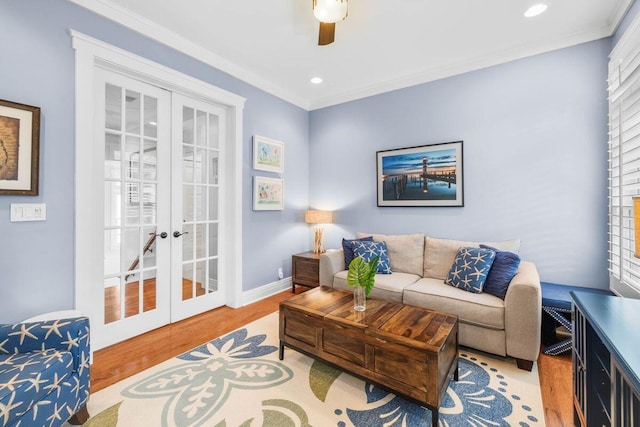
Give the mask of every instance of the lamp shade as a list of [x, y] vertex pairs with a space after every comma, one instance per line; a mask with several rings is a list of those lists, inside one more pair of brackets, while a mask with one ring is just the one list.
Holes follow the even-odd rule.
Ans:
[[333, 222], [333, 212], [329, 211], [313, 210], [305, 210], [305, 223], [312, 224], [329, 224]]

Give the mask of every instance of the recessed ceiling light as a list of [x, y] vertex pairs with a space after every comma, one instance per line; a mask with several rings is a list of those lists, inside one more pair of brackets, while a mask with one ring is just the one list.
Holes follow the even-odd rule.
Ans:
[[314, 77], [310, 79], [310, 82], [314, 84], [321, 84], [323, 81], [323, 79], [319, 77]]
[[531, 6], [524, 14], [524, 16], [529, 18], [537, 16], [543, 13], [547, 9], [547, 5], [545, 4], [538, 4]]

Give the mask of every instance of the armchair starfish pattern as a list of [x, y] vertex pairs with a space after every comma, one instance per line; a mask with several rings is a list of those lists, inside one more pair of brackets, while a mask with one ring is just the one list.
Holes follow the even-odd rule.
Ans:
[[89, 320], [84, 317], [38, 322], [0, 325], [0, 427], [36, 426], [57, 427], [75, 416], [75, 421], [81, 424], [88, 416], [85, 406], [89, 396]]

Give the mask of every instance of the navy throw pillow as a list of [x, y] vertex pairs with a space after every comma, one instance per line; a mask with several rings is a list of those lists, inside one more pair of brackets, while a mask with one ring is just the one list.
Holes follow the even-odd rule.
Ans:
[[376, 270], [379, 274], [391, 274], [392, 272], [390, 261], [388, 256], [388, 252], [386, 242], [358, 241], [353, 242], [355, 257], [363, 258], [366, 263], [370, 262], [373, 258], [377, 256], [379, 257]]
[[351, 262], [354, 258], [353, 246], [353, 242], [360, 241], [368, 241], [373, 242], [373, 237], [371, 236], [358, 239], [342, 239], [342, 245], [344, 254], [345, 268], [347, 270]]
[[481, 293], [495, 257], [495, 252], [491, 250], [482, 248], [460, 247], [458, 251], [447, 277], [444, 283], [469, 292], [477, 293]]
[[512, 252], [499, 250], [486, 245], [480, 245], [481, 248], [493, 250], [496, 254], [494, 261], [484, 285], [483, 291], [496, 296], [504, 300], [510, 283], [516, 273], [521, 261], [520, 256]]

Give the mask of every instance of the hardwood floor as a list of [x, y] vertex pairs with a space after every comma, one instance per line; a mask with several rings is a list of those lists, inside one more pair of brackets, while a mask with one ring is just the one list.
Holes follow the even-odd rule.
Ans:
[[[258, 302], [236, 309], [222, 307], [152, 331], [126, 341], [95, 352], [91, 372], [91, 391], [95, 392], [157, 364], [174, 357], [198, 345], [234, 330], [246, 324], [278, 310], [279, 302], [290, 297], [292, 293], [288, 290]], [[572, 370], [570, 353], [560, 356], [548, 356], [541, 354], [538, 360], [538, 368], [545, 414], [546, 425], [550, 427], [573, 426], [572, 391]], [[305, 288], [296, 287], [296, 293], [304, 292]]]
[[572, 369], [571, 352], [566, 353], [558, 356], [550, 356], [541, 353], [538, 360], [538, 369], [545, 415], [546, 425], [549, 427], [573, 426], [573, 398]]
[[[143, 370], [176, 356], [196, 346], [232, 331], [246, 324], [278, 310], [279, 302], [292, 296], [290, 289], [263, 300], [237, 309], [233, 309], [225, 306], [163, 327], [95, 352], [93, 356], [93, 363], [91, 367], [91, 391], [95, 392]], [[296, 287], [296, 293], [304, 292], [305, 288]]]

